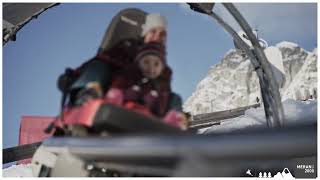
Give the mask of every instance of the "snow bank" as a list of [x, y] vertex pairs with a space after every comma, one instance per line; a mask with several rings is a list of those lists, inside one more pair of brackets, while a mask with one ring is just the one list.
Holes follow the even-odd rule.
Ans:
[[[230, 132], [243, 129], [252, 128], [267, 127], [266, 122], [264, 110], [262, 107], [254, 109], [248, 109], [245, 113], [245, 115], [235, 118], [226, 120], [220, 123], [222, 125], [215, 125], [211, 127], [199, 130], [199, 133], [213, 133]], [[284, 126], [289, 126], [301, 124], [311, 124], [317, 122], [317, 101], [312, 100], [308, 101], [298, 101], [289, 99], [285, 101], [284, 100], [283, 104], [285, 116]]]
[[277, 44], [276, 43], [276, 47], [281, 48], [294, 48], [299, 47], [298, 44], [291, 42], [285, 41], [283, 41], [281, 42]]
[[315, 49], [311, 52], [314, 53], [316, 55], [318, 55], [318, 51], [317, 48], [313, 48]]
[[285, 78], [285, 73], [282, 56], [281, 52], [277, 47], [271, 46], [267, 48], [264, 51], [267, 58], [270, 63], [272, 70], [276, 80], [280, 87], [284, 84]]
[[25, 164], [27, 165], [20, 164], [22, 165], [13, 165], [10, 167], [2, 170], [3, 177], [33, 177], [32, 172], [32, 168], [31, 164]]

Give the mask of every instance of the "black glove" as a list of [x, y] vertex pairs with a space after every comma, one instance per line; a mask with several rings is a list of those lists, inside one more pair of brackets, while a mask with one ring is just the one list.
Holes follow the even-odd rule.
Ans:
[[67, 92], [74, 81], [75, 81], [76, 77], [73, 69], [69, 68], [68, 67], [65, 71], [65, 73], [59, 76], [57, 83], [58, 89], [62, 92]]

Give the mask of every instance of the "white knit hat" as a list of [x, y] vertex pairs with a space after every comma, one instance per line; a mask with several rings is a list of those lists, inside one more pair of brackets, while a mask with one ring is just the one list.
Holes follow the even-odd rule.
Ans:
[[165, 18], [166, 17], [164, 17], [159, 14], [149, 14], [146, 16], [146, 20], [145, 24], [142, 25], [142, 36], [146, 36], [144, 35], [150, 30], [157, 27], [164, 27], [162, 28], [167, 29], [167, 22]]

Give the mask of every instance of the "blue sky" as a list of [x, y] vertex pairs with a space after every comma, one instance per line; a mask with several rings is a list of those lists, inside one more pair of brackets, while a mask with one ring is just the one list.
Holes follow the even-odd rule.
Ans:
[[[56, 80], [66, 67], [76, 67], [95, 55], [111, 18], [122, 9], [130, 7], [140, 8], [148, 12], [157, 12], [167, 17], [169, 27], [167, 48], [168, 54], [168, 62], [174, 71], [172, 84], [174, 91], [179, 93], [185, 101], [195, 89], [198, 82], [205, 77], [210, 67], [219, 62], [226, 52], [233, 47], [232, 39], [217, 23], [208, 17], [189, 10], [186, 5], [173, 3], [167, 4], [130, 4], [126, 3], [116, 4], [99, 3], [85, 4], [64, 3], [45, 12], [25, 26], [17, 35], [17, 41], [9, 43], [3, 47], [3, 148], [10, 147], [18, 144], [18, 135], [21, 116], [28, 115], [54, 116], [58, 114], [61, 95], [56, 87]], [[287, 4], [281, 3], [271, 4], [261, 3], [247, 4], [243, 3], [237, 5], [253, 27], [259, 29], [260, 36], [269, 42], [269, 46], [285, 40], [297, 43], [307, 50], [312, 51], [317, 45], [317, 4]], [[221, 5], [217, 4], [214, 9], [237, 29], [236, 25], [223, 9]]]

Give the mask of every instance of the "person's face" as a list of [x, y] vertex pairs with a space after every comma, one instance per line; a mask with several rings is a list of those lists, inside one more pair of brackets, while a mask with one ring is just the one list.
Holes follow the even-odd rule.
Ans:
[[159, 77], [162, 72], [164, 68], [164, 65], [160, 58], [158, 56], [150, 55], [145, 55], [139, 62], [139, 66], [144, 76], [151, 79], [155, 79], [155, 78]]
[[147, 32], [144, 38], [144, 43], [148, 43], [153, 42], [159, 43], [163, 45], [165, 45], [166, 41], [167, 33], [166, 35], [166, 30], [162, 27], [157, 27], [152, 29]]

